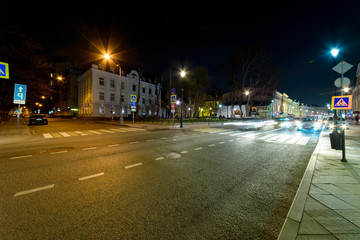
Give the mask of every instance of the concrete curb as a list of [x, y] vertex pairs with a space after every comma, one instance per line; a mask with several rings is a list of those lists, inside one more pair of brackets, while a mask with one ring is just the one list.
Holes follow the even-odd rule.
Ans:
[[310, 159], [296, 194], [289, 211], [281, 230], [277, 239], [280, 240], [287, 240], [296, 239], [303, 213], [307, 197], [310, 187], [312, 179], [316, 161], [319, 153], [322, 140], [322, 132], [318, 143]]

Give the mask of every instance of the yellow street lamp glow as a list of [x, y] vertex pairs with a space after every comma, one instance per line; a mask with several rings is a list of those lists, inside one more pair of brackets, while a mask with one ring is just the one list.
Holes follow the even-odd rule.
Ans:
[[185, 71], [181, 71], [180, 74], [182, 78], [185, 77], [186, 73]]
[[245, 91], [245, 95], [249, 95], [249, 91]]
[[110, 55], [108, 54], [104, 54], [104, 58], [108, 60], [110, 59]]

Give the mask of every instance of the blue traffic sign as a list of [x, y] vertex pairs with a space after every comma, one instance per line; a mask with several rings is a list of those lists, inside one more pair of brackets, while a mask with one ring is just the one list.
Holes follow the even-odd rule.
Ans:
[[342, 96], [333, 96], [332, 99], [331, 105], [331, 109], [352, 109], [352, 95], [344, 95]]
[[15, 92], [17, 92], [22, 93], [27, 92], [27, 85], [17, 84], [15, 84]]
[[176, 95], [171, 95], [171, 103], [176, 103]]
[[131, 107], [136, 107], [136, 102], [131, 102]]
[[9, 68], [8, 63], [0, 62], [0, 78], [10, 79], [9, 78]]
[[21, 100], [25, 101], [26, 99], [26, 93], [25, 92], [23, 93], [18, 92], [14, 92], [14, 100]]

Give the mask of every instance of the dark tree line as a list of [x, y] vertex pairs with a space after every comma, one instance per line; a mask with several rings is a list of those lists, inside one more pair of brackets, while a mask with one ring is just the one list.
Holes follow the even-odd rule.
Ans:
[[50, 74], [52, 71], [52, 65], [49, 60], [45, 55], [41, 46], [28, 36], [18, 33], [3, 29], [0, 29], [0, 61], [5, 62], [9, 64], [9, 71], [10, 79], [0, 79], [0, 110], [1, 118], [5, 118], [9, 111], [16, 106], [13, 102], [14, 88], [15, 83], [27, 85], [26, 105], [30, 107], [35, 106], [35, 102], [39, 101], [42, 96], [50, 96], [50, 86], [49, 82], [50, 78]]

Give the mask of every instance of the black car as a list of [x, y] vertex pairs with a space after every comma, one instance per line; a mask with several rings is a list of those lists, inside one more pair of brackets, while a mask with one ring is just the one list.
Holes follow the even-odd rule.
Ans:
[[29, 121], [29, 125], [38, 124], [43, 124], [47, 125], [48, 123], [47, 117], [43, 114], [35, 114], [31, 116], [30, 115]]

